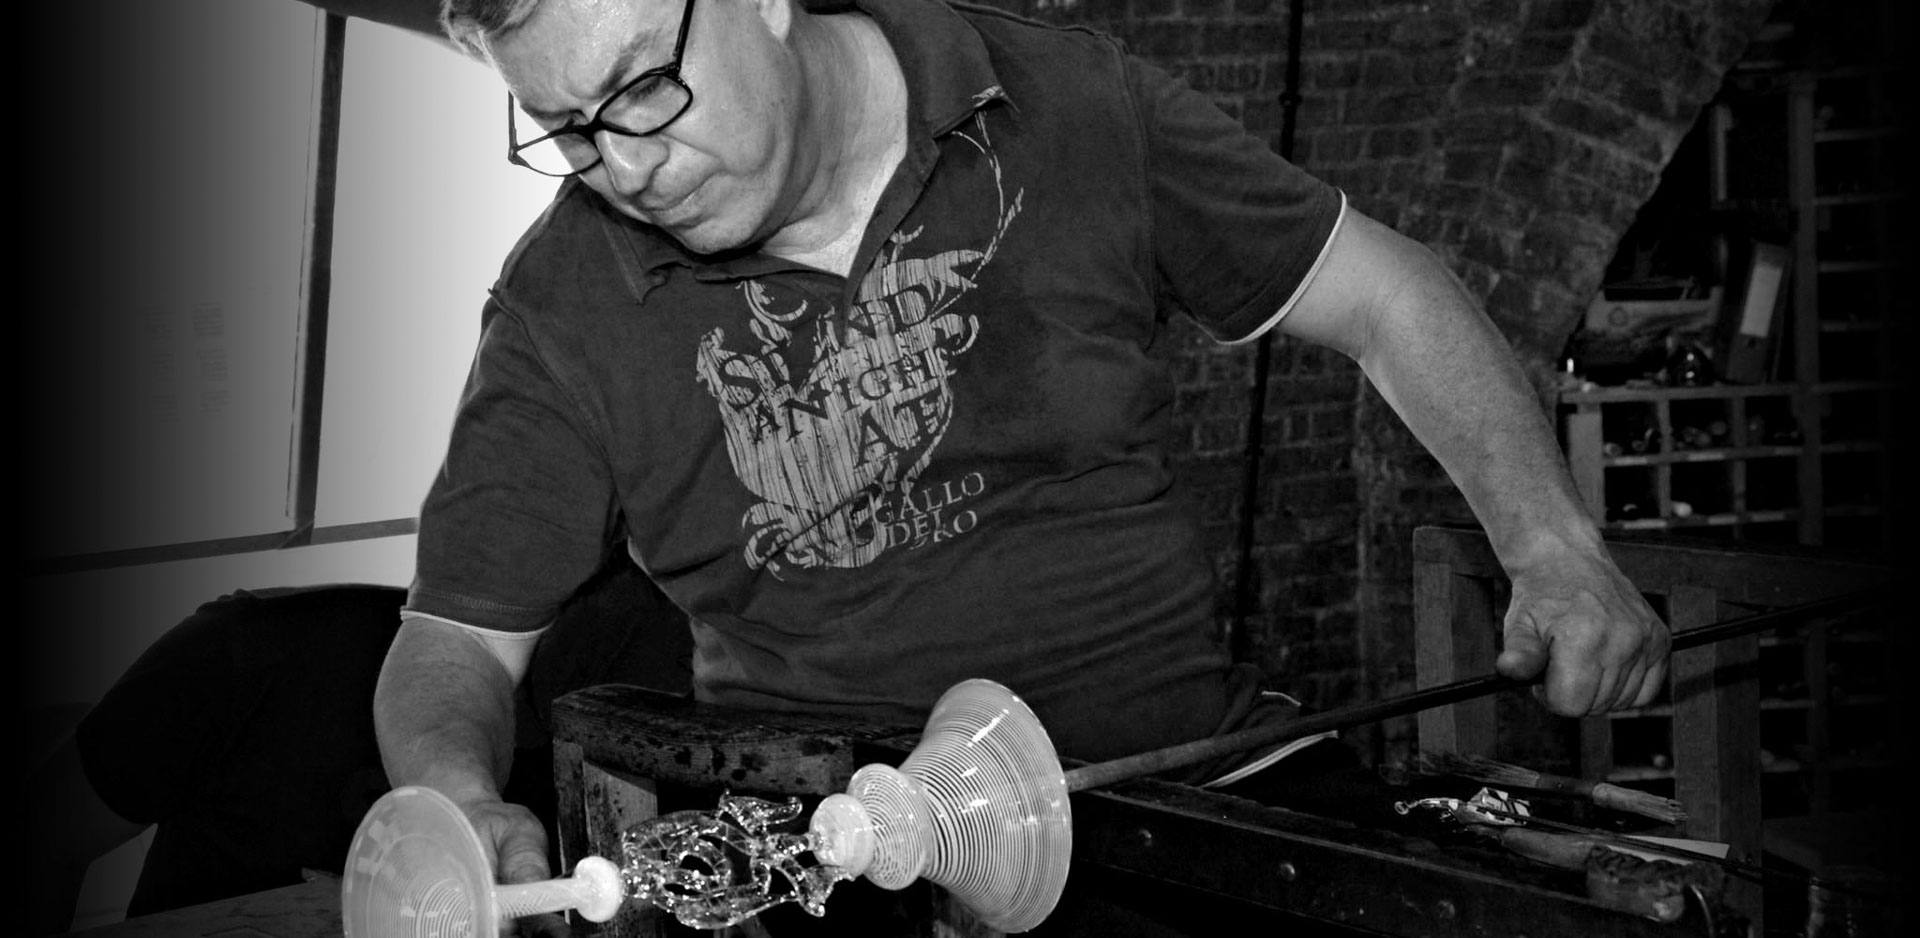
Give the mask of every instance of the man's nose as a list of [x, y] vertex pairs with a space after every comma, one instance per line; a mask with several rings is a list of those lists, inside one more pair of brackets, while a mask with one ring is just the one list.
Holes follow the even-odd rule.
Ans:
[[667, 157], [667, 143], [657, 135], [637, 136], [602, 129], [595, 135], [594, 142], [600, 153], [610, 181], [615, 189], [625, 195], [636, 194], [647, 187], [653, 174]]

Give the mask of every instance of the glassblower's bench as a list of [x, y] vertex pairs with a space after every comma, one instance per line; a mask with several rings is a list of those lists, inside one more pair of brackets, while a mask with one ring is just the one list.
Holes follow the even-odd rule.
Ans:
[[[1264, 923], [1292, 935], [1555, 936], [1689, 938], [1710, 933], [1704, 915], [1666, 925], [1600, 905], [1565, 887], [1567, 874], [1489, 850], [1455, 849], [1421, 837], [1356, 826], [1153, 779], [1073, 793], [1073, 866], [1068, 889], [1091, 888], [1124, 905], [1179, 912], [1178, 934], [1234, 934]], [[819, 796], [842, 791], [856, 768], [873, 762], [897, 763], [915, 747], [917, 728], [877, 727], [817, 717], [722, 709], [635, 687], [603, 686], [579, 691], [557, 701], [554, 710], [561, 852], [568, 866], [584, 855], [620, 856], [620, 831], [664, 811], [711, 807], [720, 790], [771, 798], [798, 796], [810, 807]], [[939, 889], [917, 882], [899, 895], [895, 920], [910, 935], [993, 935]], [[624, 938], [688, 932], [645, 904], [629, 902], [601, 933]], [[867, 934], [836, 916], [844, 898], [837, 890], [815, 931], [820, 934]], [[1712, 930], [1737, 935], [1723, 919]], [[804, 918], [788, 905], [789, 923]]]

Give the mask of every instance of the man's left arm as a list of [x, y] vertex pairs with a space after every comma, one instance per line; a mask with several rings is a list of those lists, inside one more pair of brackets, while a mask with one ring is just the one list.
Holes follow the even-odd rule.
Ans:
[[1287, 334], [1335, 349], [1357, 360], [1370, 380], [1460, 488], [1489, 537], [1514, 586], [1497, 671], [1524, 680], [1545, 672], [1545, 702], [1554, 712], [1571, 716], [1649, 704], [1665, 683], [1669, 632], [1607, 555], [1600, 533], [1578, 497], [1552, 428], [1504, 338], [1461, 284], [1428, 249], [1349, 208], [1318, 270], [1278, 327]]

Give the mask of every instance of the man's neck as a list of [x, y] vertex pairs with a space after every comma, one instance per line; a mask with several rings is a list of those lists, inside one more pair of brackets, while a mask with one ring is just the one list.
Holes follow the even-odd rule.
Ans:
[[869, 218], [905, 153], [907, 94], [901, 66], [877, 24], [864, 14], [843, 14], [813, 18], [807, 33], [798, 37], [808, 74], [812, 111], [811, 126], [803, 132], [801, 145], [813, 147], [817, 156], [811, 182], [801, 196], [794, 220], [772, 235], [764, 245], [765, 252], [843, 276], [849, 275]]

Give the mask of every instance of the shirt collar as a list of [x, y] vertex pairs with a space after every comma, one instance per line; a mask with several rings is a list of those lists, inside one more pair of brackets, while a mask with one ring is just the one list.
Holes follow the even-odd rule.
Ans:
[[[1011, 102], [996, 74], [984, 42], [972, 25], [943, 0], [800, 0], [809, 11], [818, 14], [857, 11], [870, 15], [891, 44], [903, 71], [908, 90], [909, 151], [931, 151], [931, 143], [955, 129], [979, 110], [996, 101]], [[603, 215], [626, 229], [624, 239], [643, 270], [654, 270], [674, 263], [692, 268], [705, 280], [757, 275], [792, 266], [787, 262], [755, 253], [705, 258], [687, 251], [675, 240], [608, 209]], [[584, 194], [599, 199], [588, 189]]]
[[909, 127], [919, 136], [930, 139], [945, 135], [991, 101], [1007, 99], [984, 43], [974, 28], [957, 10], [940, 0], [819, 0], [843, 8], [856, 8], [871, 15], [893, 46], [905, 74], [909, 92]]

